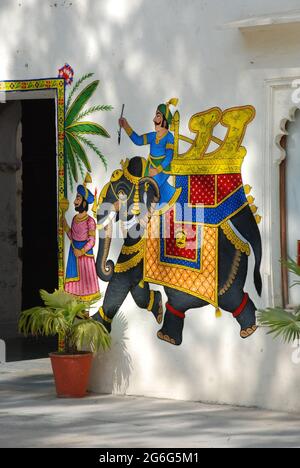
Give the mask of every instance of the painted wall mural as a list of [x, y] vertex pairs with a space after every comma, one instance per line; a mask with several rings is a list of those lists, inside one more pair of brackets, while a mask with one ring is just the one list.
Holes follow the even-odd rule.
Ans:
[[[220, 317], [221, 309], [230, 312], [240, 326], [240, 337], [247, 338], [256, 331], [255, 305], [244, 288], [248, 267], [248, 257], [252, 249], [255, 258], [254, 283], [259, 296], [262, 289], [260, 270], [261, 256], [261, 238], [257, 224], [260, 220], [249, 185], [243, 186], [241, 168], [247, 150], [241, 145], [247, 127], [255, 116], [255, 109], [249, 105], [222, 110], [217, 107], [195, 114], [189, 119], [189, 130], [196, 135], [193, 139], [179, 133], [180, 115], [177, 110], [173, 116], [170, 106], [177, 106], [178, 100], [174, 98], [166, 103], [158, 105], [153, 120], [155, 131], [139, 135], [133, 130], [126, 119], [121, 116], [119, 123], [135, 145], [149, 145], [149, 158], [134, 157], [121, 162], [121, 168], [114, 171], [109, 181], [102, 190], [98, 202], [98, 227], [100, 235], [96, 265], [99, 279], [109, 282], [102, 306], [94, 317], [110, 331], [113, 319], [129, 292], [138, 306], [152, 312], [157, 322], [163, 324], [157, 334], [158, 338], [174, 345], [181, 345], [186, 311], [212, 304], [216, 309], [216, 315]], [[124, 243], [116, 264], [107, 259], [111, 242], [112, 224], [113, 220], [121, 222], [125, 234]], [[162, 285], [168, 298], [164, 317], [161, 292], [150, 289], [151, 283]], [[223, 140], [213, 136], [213, 130], [219, 123], [228, 130]], [[184, 153], [179, 153], [180, 140], [190, 144], [190, 148]], [[212, 141], [218, 145], [216, 150], [209, 152], [208, 147]]]
[[[241, 145], [247, 128], [255, 116], [255, 109], [250, 105], [230, 108], [223, 111], [216, 107], [194, 114], [189, 121], [189, 130], [194, 139], [180, 133], [180, 113], [172, 109], [178, 105], [178, 100], [174, 98], [157, 106], [153, 120], [155, 130], [139, 136], [122, 115], [119, 121], [120, 126], [135, 145], [149, 146], [149, 158], [135, 157], [121, 161], [121, 166], [115, 170], [97, 198], [97, 189], [94, 194], [86, 187], [91, 181], [92, 167], [86, 150], [92, 150], [107, 168], [107, 161], [100, 148], [86, 136], [109, 137], [108, 132], [100, 124], [86, 119], [95, 112], [112, 110], [110, 105], [86, 106], [98, 86], [99, 80], [86, 83], [94, 74], [90, 73], [83, 76], [68, 90], [73, 81], [74, 71], [67, 63], [59, 71], [58, 78], [0, 82], [0, 90], [6, 93], [17, 91], [52, 90], [56, 91], [57, 113], [58, 200], [60, 211], [60, 222], [58, 227], [59, 287], [85, 299], [99, 299], [99, 280], [109, 283], [102, 305], [95, 316], [110, 332], [114, 318], [130, 291], [138, 307], [147, 309], [162, 326], [157, 334], [158, 338], [173, 345], [181, 345], [186, 314], [191, 309], [198, 309], [208, 304], [214, 305], [218, 317], [222, 309], [232, 314], [239, 325], [241, 338], [247, 338], [256, 331], [255, 304], [244, 289], [248, 268], [248, 257], [253, 252], [255, 261], [253, 281], [259, 296], [262, 289], [260, 270], [261, 256], [261, 236], [257, 225], [260, 220], [249, 185], [243, 185], [241, 169], [247, 150]], [[116, 264], [108, 259], [112, 236], [112, 222], [120, 222], [124, 238], [124, 242]], [[77, 183], [74, 205], [76, 213], [70, 226], [66, 223], [65, 214], [69, 207], [68, 190], [73, 191]], [[152, 290], [151, 283], [162, 285], [168, 299], [164, 308], [161, 292]], [[217, 124], [226, 128], [226, 134], [222, 140], [213, 134]], [[69, 247], [68, 264], [64, 265], [65, 240]], [[99, 236], [96, 262], [93, 251], [97, 231]], [[190, 146], [186, 152], [180, 152], [181, 141]], [[209, 150], [211, 141], [218, 145], [214, 151]], [[91, 204], [94, 218], [87, 213]]]
[[[100, 148], [93, 143], [90, 139], [86, 138], [86, 135], [96, 135], [107, 138], [110, 137], [109, 133], [98, 123], [86, 120], [86, 117], [99, 111], [108, 111], [112, 110], [112, 106], [108, 105], [97, 105], [85, 109], [86, 105], [96, 90], [99, 84], [99, 80], [96, 80], [87, 85], [76, 95], [82, 84], [93, 76], [93, 73], [88, 73], [80, 78], [71, 89], [69, 93], [65, 108], [65, 167], [68, 177], [65, 181], [66, 186], [68, 179], [72, 192], [74, 184], [78, 182], [78, 173], [80, 173], [83, 180], [85, 176], [85, 171], [91, 172], [92, 168], [86, 152], [85, 147], [91, 149], [101, 161], [107, 169], [107, 161]], [[70, 65], [66, 64], [59, 71], [59, 77], [64, 77], [66, 85], [70, 85], [73, 81], [74, 72]]]
[[65, 290], [71, 294], [81, 297], [82, 300], [89, 301], [100, 299], [100, 294], [97, 274], [96, 271], [93, 249], [95, 245], [96, 231], [96, 223], [93, 217], [88, 215], [88, 209], [90, 204], [94, 203], [94, 196], [88, 189], [86, 185], [92, 181], [91, 177], [87, 174], [83, 185], [78, 185], [76, 197], [74, 201], [74, 206], [77, 213], [73, 218], [71, 228], [64, 217], [63, 221], [64, 225], [64, 229], [70, 241], [70, 245], [65, 277]]
[[[96, 210], [94, 201], [97, 196], [97, 189], [94, 195], [87, 189], [87, 184], [92, 182], [91, 176], [92, 168], [85, 148], [91, 149], [107, 169], [107, 161], [100, 149], [85, 135], [94, 135], [109, 138], [109, 133], [98, 123], [86, 120], [86, 117], [98, 111], [109, 111], [113, 107], [109, 105], [98, 105], [85, 108], [89, 100], [96, 90], [99, 84], [99, 80], [93, 81], [87, 85], [79, 92], [84, 82], [92, 77], [94, 73], [88, 73], [80, 78], [69, 91], [65, 107], [64, 136], [65, 161], [64, 198], [60, 204], [62, 226], [70, 242], [69, 252], [64, 279], [64, 290], [86, 301], [92, 301], [100, 299], [100, 294], [93, 249], [95, 245], [96, 233], [96, 222], [88, 213], [89, 204], [93, 204], [94, 214]], [[68, 182], [72, 193], [74, 189], [74, 183], [78, 183], [79, 173], [85, 182], [77, 186], [74, 206], [77, 213], [73, 218], [71, 227], [66, 223], [65, 214], [69, 207], [68, 194]], [[59, 77], [64, 79], [66, 87], [73, 83], [74, 71], [70, 65], [66, 63], [59, 71]]]
[[[113, 107], [109, 105], [98, 105], [86, 108], [86, 104], [97, 88], [99, 84], [98, 80], [92, 82], [76, 95], [82, 84], [92, 77], [94, 73], [89, 73], [81, 77], [68, 92], [68, 87], [73, 83], [74, 71], [70, 65], [66, 64], [59, 69], [58, 77], [26, 80], [14, 80], [0, 81], [0, 92], [4, 93], [44, 91], [54, 91], [56, 96], [56, 117], [57, 163], [58, 171], [57, 175], [58, 187], [58, 205], [60, 213], [60, 222], [58, 228], [58, 286], [64, 289], [65, 281], [65, 271], [64, 258], [65, 246], [64, 225], [65, 213], [69, 208], [68, 193], [68, 184], [72, 192], [79, 178], [79, 173], [84, 182], [86, 172], [90, 173], [92, 169], [85, 148], [91, 149], [98, 157], [106, 168], [107, 162], [99, 147], [86, 136], [93, 135], [109, 138], [109, 134], [100, 124], [85, 120], [87, 116], [99, 111], [110, 111]], [[64, 99], [67, 94], [67, 101]]]

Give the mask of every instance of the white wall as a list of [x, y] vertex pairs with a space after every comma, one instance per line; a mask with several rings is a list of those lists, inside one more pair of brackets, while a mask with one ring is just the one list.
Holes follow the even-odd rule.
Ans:
[[[102, 149], [109, 159], [109, 170], [107, 175], [99, 162], [95, 161], [94, 183], [100, 188], [123, 156], [147, 155], [147, 148], [135, 148], [124, 135], [120, 148], [117, 144], [117, 120], [121, 107], [125, 102], [125, 115], [136, 130], [141, 132], [151, 130], [153, 113], [158, 103], [175, 96], [180, 98], [179, 108], [182, 118], [182, 133], [192, 113], [217, 105], [222, 108], [246, 104], [255, 105], [258, 116], [248, 129], [244, 142], [249, 151], [243, 167], [244, 182], [250, 184], [264, 222], [261, 226], [266, 254], [263, 260], [264, 305], [273, 301], [272, 292], [279, 287], [271, 281], [270, 246], [273, 234], [269, 222], [268, 203], [271, 171], [266, 166], [266, 152], [270, 150], [266, 133], [268, 117], [265, 79], [300, 76], [299, 59], [300, 29], [293, 25], [271, 27], [264, 31], [242, 33], [237, 29], [223, 29], [224, 23], [252, 16], [299, 9], [299, 0], [288, 0], [283, 4], [278, 0], [151, 0], [42, 0], [0, 0], [0, 79], [16, 79], [52, 76], [65, 61], [73, 66], [77, 77], [92, 70], [101, 81], [101, 86], [93, 98], [94, 103], [111, 103], [115, 111], [99, 115], [99, 119], [112, 135], [111, 141], [101, 141]], [[182, 347], [177, 348], [156, 339], [157, 326], [149, 313], [138, 309], [128, 297], [113, 325], [113, 350], [95, 360], [91, 388], [96, 391], [110, 391], [153, 396], [252, 405], [299, 411], [300, 366], [292, 363], [292, 347], [275, 342], [261, 330], [248, 340], [240, 340], [238, 326], [228, 314], [216, 321], [212, 307], [187, 313]], [[256, 296], [251, 284], [251, 273], [247, 287], [258, 307], [263, 304]], [[276, 222], [272, 227], [277, 233], [280, 226]]]

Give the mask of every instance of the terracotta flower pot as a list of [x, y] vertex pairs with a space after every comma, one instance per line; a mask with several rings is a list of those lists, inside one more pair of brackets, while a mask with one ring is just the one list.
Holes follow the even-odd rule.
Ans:
[[78, 354], [69, 355], [61, 353], [54, 353], [49, 354], [51, 362], [55, 381], [57, 396], [62, 398], [73, 397], [77, 398], [84, 397], [87, 393], [87, 389], [88, 383], [92, 360], [92, 353], [88, 352], [81, 352]]

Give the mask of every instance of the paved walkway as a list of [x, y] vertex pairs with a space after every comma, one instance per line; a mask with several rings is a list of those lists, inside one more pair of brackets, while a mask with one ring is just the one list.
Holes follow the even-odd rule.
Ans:
[[49, 359], [39, 360], [0, 364], [0, 447], [94, 447], [98, 448], [143, 447], [168, 448], [191, 447], [201, 448], [206, 447], [300, 447], [300, 415], [266, 411], [256, 409], [202, 404], [193, 402], [153, 399], [133, 396], [91, 395], [82, 399], [56, 399]]

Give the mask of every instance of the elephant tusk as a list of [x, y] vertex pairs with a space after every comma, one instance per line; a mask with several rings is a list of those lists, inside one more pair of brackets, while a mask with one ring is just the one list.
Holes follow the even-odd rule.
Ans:
[[122, 220], [123, 227], [127, 230], [131, 229], [134, 225], [138, 224], [139, 221], [138, 220], [136, 216], [132, 216], [134, 217], [129, 220], [123, 221]]
[[104, 229], [109, 223], [113, 221], [117, 214], [116, 211], [113, 211], [109, 213], [109, 214], [103, 222], [104, 223], [98, 224], [97, 225], [97, 229], [100, 230]]

